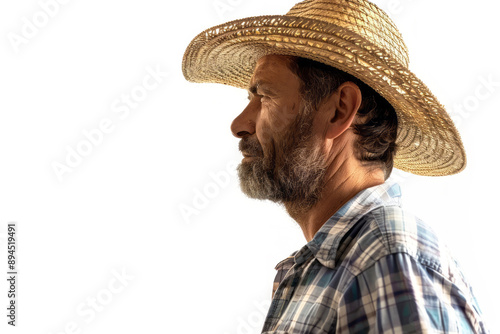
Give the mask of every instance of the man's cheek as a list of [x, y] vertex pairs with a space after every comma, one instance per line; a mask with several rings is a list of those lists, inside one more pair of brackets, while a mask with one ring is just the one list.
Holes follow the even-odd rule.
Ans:
[[272, 127], [275, 134], [283, 133], [289, 123], [289, 122], [285, 116], [283, 115], [278, 115], [274, 117], [273, 116], [272, 122], [273, 126]]
[[272, 109], [272, 112], [269, 113], [269, 117], [274, 129], [276, 134], [284, 133], [289, 126], [293, 123], [297, 116], [297, 107], [296, 103], [289, 105], [281, 106], [280, 108]]
[[269, 125], [268, 123], [265, 123], [261, 125], [257, 131], [257, 137], [262, 148], [265, 153], [267, 147], [269, 147], [273, 140], [273, 130]]
[[275, 139], [276, 135], [273, 128], [267, 125], [266, 125], [259, 128], [260, 131], [257, 132], [257, 138], [262, 149], [264, 161], [265, 164], [273, 164], [275, 153], [275, 148], [276, 150], [275, 143], [276, 145]]

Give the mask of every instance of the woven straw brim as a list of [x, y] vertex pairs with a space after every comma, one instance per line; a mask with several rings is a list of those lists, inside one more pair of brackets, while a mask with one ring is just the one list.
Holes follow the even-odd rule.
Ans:
[[196, 36], [186, 50], [183, 60], [183, 73], [186, 79], [193, 82], [204, 82], [219, 83], [247, 89], [257, 60], [265, 55], [272, 54], [292, 55], [311, 59], [340, 69], [356, 77], [374, 89], [394, 107], [398, 117], [397, 151], [394, 160], [394, 167], [417, 175], [436, 176], [450, 175], [462, 171], [466, 164], [465, 151], [457, 130], [444, 108], [424, 84], [402, 64], [383, 49], [367, 41], [355, 33], [338, 26], [313, 19], [289, 16], [261, 16], [232, 21], [209, 29]]

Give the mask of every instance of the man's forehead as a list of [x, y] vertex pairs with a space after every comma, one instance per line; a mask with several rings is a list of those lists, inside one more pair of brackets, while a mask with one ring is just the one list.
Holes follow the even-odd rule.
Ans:
[[275, 69], [279, 69], [288, 68], [288, 65], [290, 61], [289, 57], [281, 55], [276, 55], [272, 54], [274, 55], [267, 55], [262, 57], [258, 60], [254, 69], [254, 75], [258, 72], [262, 72]]
[[287, 77], [294, 74], [289, 67], [290, 60], [288, 56], [278, 55], [267, 55], [262, 57], [257, 61], [250, 83], [249, 87], [255, 86], [266, 85], [274, 83], [278, 79], [282, 78]]

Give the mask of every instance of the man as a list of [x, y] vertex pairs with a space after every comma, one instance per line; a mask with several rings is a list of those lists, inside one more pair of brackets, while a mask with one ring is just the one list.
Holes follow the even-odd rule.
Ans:
[[231, 125], [232, 134], [241, 139], [240, 149], [244, 157], [238, 169], [242, 191], [252, 198], [272, 200], [283, 205], [300, 226], [308, 243], [278, 265], [272, 304], [264, 325], [264, 333], [485, 333], [483, 321], [470, 287], [453, 258], [428, 225], [401, 209], [399, 185], [386, 181], [394, 166], [419, 175], [439, 176], [453, 174], [465, 169], [465, 154], [458, 132], [444, 109], [424, 84], [409, 71], [407, 50], [394, 24], [378, 7], [364, 0], [308, 0], [295, 5], [286, 16], [264, 16], [234, 21], [206, 30], [192, 41], [184, 55], [183, 70], [187, 79], [196, 82], [218, 82], [249, 89], [249, 104]]

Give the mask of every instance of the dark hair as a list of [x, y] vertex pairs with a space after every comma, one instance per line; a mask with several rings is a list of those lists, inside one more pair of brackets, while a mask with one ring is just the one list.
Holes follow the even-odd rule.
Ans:
[[396, 149], [396, 141], [398, 121], [394, 108], [381, 96], [365, 83], [351, 75], [333, 67], [308, 59], [297, 57], [290, 57], [289, 68], [301, 79], [301, 92], [303, 100], [311, 105], [314, 110], [318, 110], [323, 100], [337, 90], [340, 85], [345, 82], [353, 82], [359, 87], [362, 95], [362, 102], [358, 111], [360, 121], [353, 126], [358, 138], [355, 147], [357, 158], [368, 166], [374, 166], [382, 168], [386, 179], [390, 176], [393, 166], [393, 159]]

